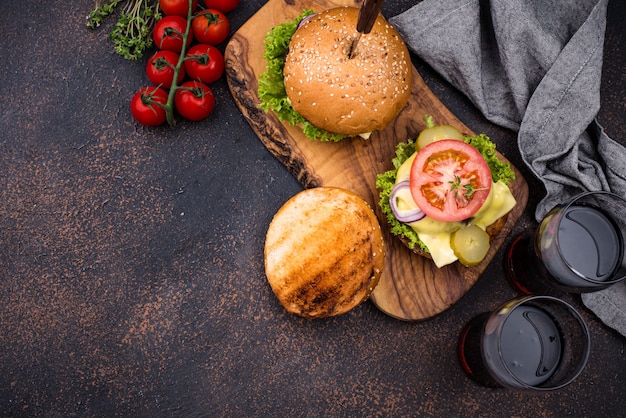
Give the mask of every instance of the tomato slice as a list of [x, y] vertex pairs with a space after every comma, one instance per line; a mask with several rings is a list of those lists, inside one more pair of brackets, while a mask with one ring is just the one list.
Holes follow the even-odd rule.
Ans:
[[424, 213], [434, 219], [448, 222], [468, 219], [478, 211], [487, 199], [492, 183], [490, 169], [479, 151], [467, 143], [456, 140], [440, 140], [427, 145], [418, 152], [411, 167], [410, 180], [411, 194], [416, 203]]

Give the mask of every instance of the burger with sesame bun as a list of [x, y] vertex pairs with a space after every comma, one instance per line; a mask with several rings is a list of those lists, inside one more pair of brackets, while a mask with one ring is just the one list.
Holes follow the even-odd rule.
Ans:
[[361, 136], [367, 138], [373, 132], [383, 129], [397, 116], [407, 103], [411, 93], [412, 69], [408, 49], [398, 33], [382, 16], [378, 16], [371, 31], [361, 37], [355, 52], [351, 55], [352, 42], [357, 35], [356, 26], [360, 9], [352, 7], [337, 7], [315, 14], [310, 10], [306, 10], [295, 19], [272, 28], [266, 36], [264, 57], [267, 61], [266, 71], [260, 75], [258, 93], [261, 102], [260, 107], [266, 111], [273, 111], [282, 121], [301, 126], [305, 135], [311, 139], [325, 141], [338, 141], [348, 137]]

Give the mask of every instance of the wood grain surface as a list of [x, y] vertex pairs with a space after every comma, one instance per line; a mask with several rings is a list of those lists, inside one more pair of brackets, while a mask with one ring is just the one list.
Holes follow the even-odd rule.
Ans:
[[306, 188], [325, 186], [342, 187], [358, 194], [370, 204], [379, 218], [384, 234], [386, 246], [385, 268], [379, 284], [371, 296], [373, 303], [384, 313], [402, 320], [422, 320], [441, 313], [457, 301], [470, 289], [486, 268], [521, 215], [528, 201], [528, 185], [515, 166], [516, 179], [511, 185], [511, 189], [518, 202], [500, 231], [493, 235], [491, 248], [483, 262], [475, 267], [467, 268], [457, 263], [438, 269], [432, 261], [414, 254], [389, 232], [388, 224], [378, 205], [379, 192], [375, 187], [376, 175], [392, 168], [391, 160], [395, 155], [396, 145], [416, 136], [425, 126], [422, 118], [426, 114], [432, 115], [437, 123], [448, 123], [468, 134], [473, 133], [447, 109], [425, 84], [418, 72], [413, 67], [413, 81], [412, 94], [408, 104], [394, 121], [382, 131], [376, 133], [368, 140], [357, 138], [345, 140], [338, 143], [326, 143], [308, 140], [298, 128], [281, 122], [271, 112], [267, 114], [258, 107], [257, 85], [258, 75], [265, 71], [266, 62], [263, 57], [263, 39], [270, 28], [295, 17], [307, 8], [318, 11], [337, 6], [359, 6], [360, 2], [347, 0], [271, 0], [234, 34], [225, 49], [226, 71], [229, 88], [239, 108], [265, 146], [297, 179]]

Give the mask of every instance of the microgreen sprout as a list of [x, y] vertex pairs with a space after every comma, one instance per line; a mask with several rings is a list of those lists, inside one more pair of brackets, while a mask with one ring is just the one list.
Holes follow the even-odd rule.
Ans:
[[[135, 60], [143, 57], [143, 52], [154, 44], [151, 35], [154, 23], [162, 17], [159, 6], [159, 0], [129, 0], [121, 11], [118, 19], [108, 37], [113, 40], [115, 47], [115, 51], [120, 55], [129, 60]], [[95, 7], [87, 17], [87, 28], [94, 29], [100, 26], [106, 18], [112, 14], [123, 0], [107, 0], [104, 4], [100, 0], [96, 0]]]
[[456, 178], [448, 183], [451, 185], [450, 189], [454, 194], [455, 198], [459, 198], [459, 192], [463, 189], [464, 191], [462, 195], [466, 198], [471, 198], [476, 191], [482, 190], [486, 190], [486, 188], [476, 188], [470, 183], [462, 184], [462, 180], [459, 176], [455, 175], [454, 178]]

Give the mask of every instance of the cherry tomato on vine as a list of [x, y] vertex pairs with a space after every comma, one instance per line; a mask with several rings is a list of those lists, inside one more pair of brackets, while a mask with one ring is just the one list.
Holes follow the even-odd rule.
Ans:
[[189, 120], [196, 121], [202, 120], [210, 115], [214, 109], [215, 101], [214, 95], [211, 89], [206, 84], [194, 80], [183, 83], [180, 88], [176, 91], [174, 99], [176, 108], [180, 115]]
[[195, 39], [201, 43], [213, 45], [217, 45], [223, 42], [228, 37], [230, 30], [230, 24], [228, 18], [221, 11], [214, 9], [207, 9], [197, 13], [192, 22], [192, 31]]
[[206, 44], [196, 44], [188, 50], [184, 63], [184, 67], [188, 76], [192, 79], [200, 81], [206, 84], [210, 84], [218, 80], [223, 74], [225, 66], [223, 55], [216, 47]]
[[[165, 15], [174, 15], [181, 16], [186, 18], [188, 16], [189, 6], [189, 0], [159, 0], [159, 5], [161, 9]], [[192, 0], [192, 13], [197, 9], [197, 0]]]
[[[162, 50], [154, 53], [150, 58], [146, 66], [146, 71], [148, 79], [155, 85], [166, 88], [170, 88], [173, 83], [175, 68], [178, 62], [180, 55], [172, 51]], [[185, 73], [184, 67], [181, 67], [178, 74], [177, 83], [179, 83], [184, 79]]]
[[239, 5], [240, 0], [204, 0], [205, 5], [207, 8], [214, 9], [227, 13], [235, 9]]
[[132, 115], [137, 122], [143, 125], [150, 126], [157, 126], [163, 124], [166, 120], [166, 110], [160, 105], [164, 105], [167, 103], [168, 95], [164, 90], [158, 87], [153, 86], [149, 87], [144, 87], [137, 91], [131, 100], [130, 109]]
[[492, 176], [488, 165], [478, 150], [465, 142], [451, 139], [447, 139], [430, 143], [417, 152], [411, 168], [410, 179], [411, 194], [415, 202], [424, 213], [434, 219], [442, 221], [458, 221], [468, 219], [480, 209], [488, 197], [492, 183]]
[[[156, 22], [153, 31], [153, 39], [155, 44], [159, 49], [172, 51], [177, 53], [181, 52], [183, 45], [183, 36], [186, 30], [187, 19], [180, 16], [164, 16], [163, 18]], [[190, 30], [187, 41], [187, 46], [189, 46], [193, 39], [193, 35]]]

